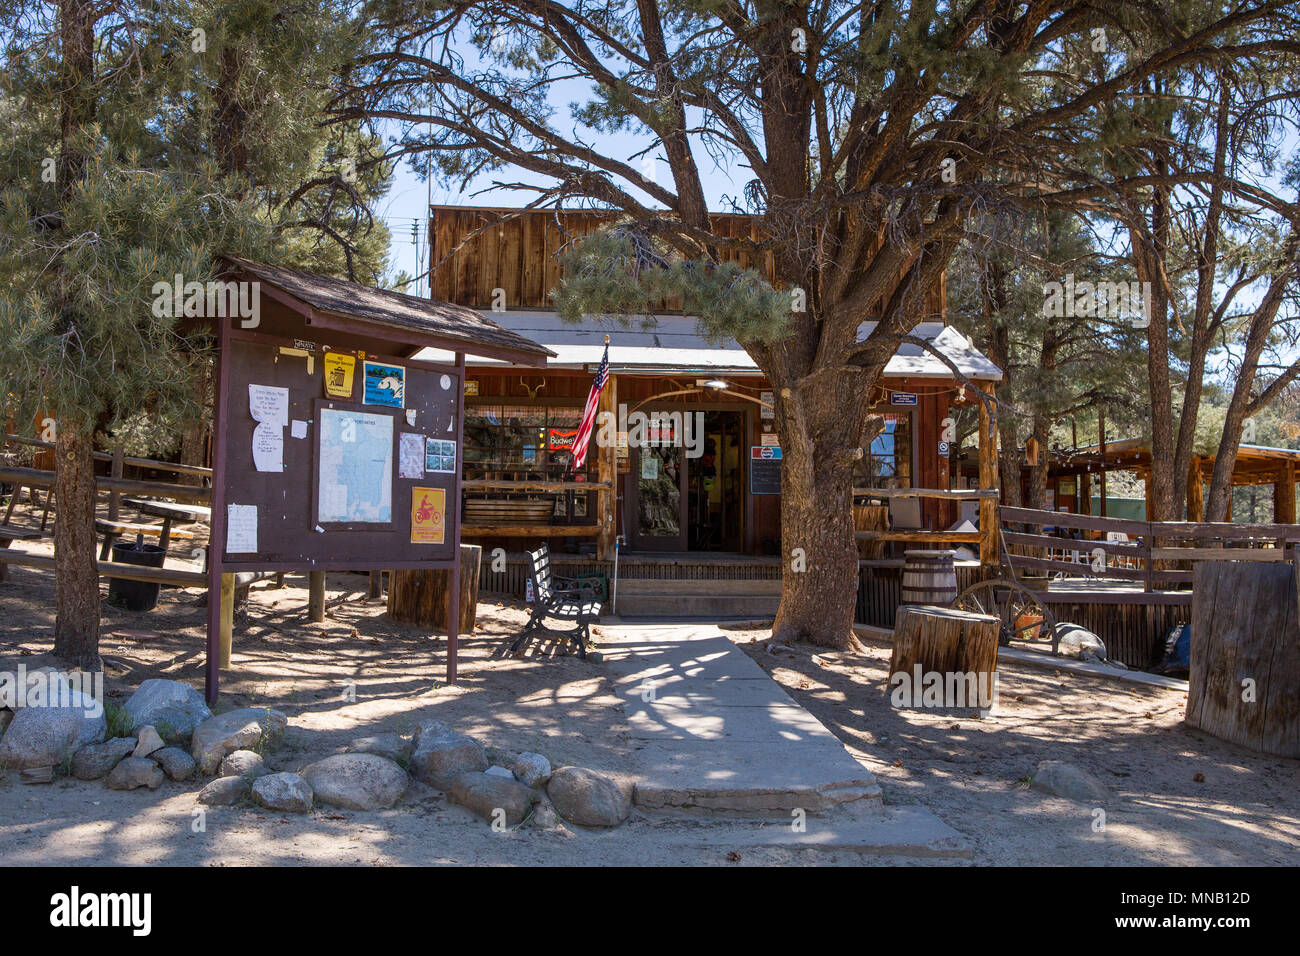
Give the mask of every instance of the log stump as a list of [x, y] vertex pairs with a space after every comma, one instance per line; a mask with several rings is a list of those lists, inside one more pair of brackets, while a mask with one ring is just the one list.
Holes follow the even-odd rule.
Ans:
[[989, 707], [994, 696], [1000, 622], [997, 617], [932, 606], [904, 605], [898, 608], [894, 630], [889, 682], [890, 692], [906, 687], [911, 690], [905, 701], [895, 694], [895, 706], [936, 706], [929, 695], [923, 695], [929, 675], [939, 674], [946, 691], [960, 688], [962, 701], [953, 700], [952, 694], [944, 692], [941, 707]]
[[1195, 566], [1189, 687], [1185, 718], [1188, 725], [1256, 752], [1291, 758], [1300, 757], [1300, 626], [1296, 596], [1296, 569], [1289, 562], [1224, 562], [1200, 562]]
[[[447, 632], [451, 569], [431, 569], [427, 570], [395, 570], [389, 572], [387, 615], [395, 621], [420, 625]], [[461, 565], [458, 634], [471, 634], [475, 625], [482, 546], [462, 544], [460, 554]]]

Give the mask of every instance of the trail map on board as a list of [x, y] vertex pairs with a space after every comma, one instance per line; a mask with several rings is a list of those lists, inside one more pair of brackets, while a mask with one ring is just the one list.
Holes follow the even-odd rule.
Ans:
[[321, 408], [318, 429], [320, 438], [318, 504], [318, 521], [324, 523], [388, 523], [392, 521], [392, 495], [394, 419], [391, 415], [340, 409]]

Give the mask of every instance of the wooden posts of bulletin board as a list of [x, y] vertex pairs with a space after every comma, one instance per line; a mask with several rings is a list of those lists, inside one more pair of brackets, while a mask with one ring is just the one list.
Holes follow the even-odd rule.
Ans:
[[1297, 607], [1297, 567], [1290, 562], [1206, 561], [1195, 565], [1192, 616], [1191, 660], [1185, 720], [1191, 726], [1247, 749], [1280, 757], [1300, 758], [1300, 611]]
[[322, 571], [311, 571], [309, 577], [308, 622], [313, 623], [320, 623], [324, 622], [326, 574]]
[[[451, 600], [451, 587], [452, 571], [448, 569], [398, 570], [390, 572], [387, 613], [393, 620], [427, 627], [438, 630], [446, 630]], [[459, 586], [459, 633], [471, 634], [475, 626], [482, 548], [478, 545], [461, 544], [461, 552]]]

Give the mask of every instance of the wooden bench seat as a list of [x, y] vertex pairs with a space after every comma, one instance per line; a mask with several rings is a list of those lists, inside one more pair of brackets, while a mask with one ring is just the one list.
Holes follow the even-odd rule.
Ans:
[[[44, 536], [38, 531], [23, 529], [6, 526], [0, 526], [0, 550], [7, 549], [13, 541], [26, 541], [39, 539]], [[8, 565], [0, 556], [0, 582], [7, 580], [8, 574]]]
[[126, 522], [103, 518], [95, 518], [95, 532], [104, 535], [104, 542], [100, 554], [100, 560], [108, 560], [113, 544], [118, 537], [138, 534], [159, 539], [159, 543], [165, 550], [168, 542], [172, 537], [191, 541], [196, 536], [194, 532], [170, 527], [171, 521], [166, 521], [161, 525]]

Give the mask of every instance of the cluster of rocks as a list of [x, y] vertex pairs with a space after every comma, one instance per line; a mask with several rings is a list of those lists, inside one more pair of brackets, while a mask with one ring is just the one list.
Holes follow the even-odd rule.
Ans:
[[304, 813], [319, 805], [363, 811], [391, 808], [402, 798], [413, 778], [446, 794], [449, 800], [496, 824], [516, 825], [527, 819], [544, 828], [558, 827], [561, 820], [585, 827], [613, 827], [626, 820], [632, 807], [627, 793], [609, 777], [580, 767], [553, 768], [543, 754], [494, 751], [440, 721], [425, 722], [412, 735], [384, 734], [356, 739], [341, 753], [313, 762], [296, 773], [271, 771], [261, 754], [274, 745], [287, 726], [287, 717], [277, 710], [244, 707], [214, 716], [196, 690], [176, 680], [145, 680], [123, 707], [130, 734], [108, 738], [105, 716], [89, 717], [95, 708], [22, 708], [0, 728], [0, 767], [47, 770], [66, 765], [78, 780], [103, 780], [112, 789], [158, 788], [163, 781], [213, 777], [199, 792], [198, 801], [211, 806], [228, 806], [248, 801], [274, 811]]

